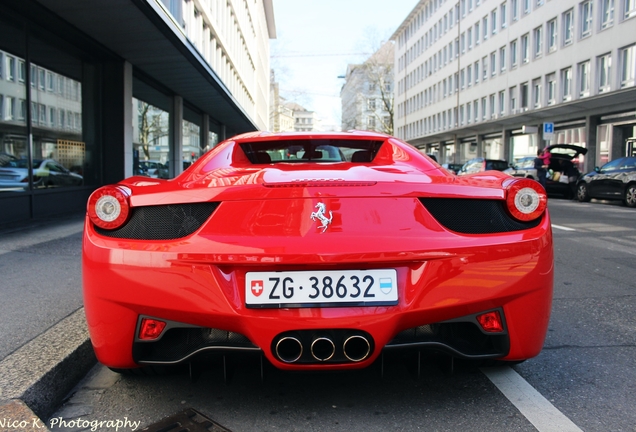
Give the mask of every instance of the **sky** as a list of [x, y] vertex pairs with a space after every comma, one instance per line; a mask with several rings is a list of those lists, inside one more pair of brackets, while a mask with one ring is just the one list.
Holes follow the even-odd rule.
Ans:
[[325, 126], [340, 126], [340, 114], [341, 108], [339, 94], [345, 79], [337, 77], [345, 75], [348, 64], [363, 63], [383, 42], [388, 40], [417, 4], [419, 0], [273, 0], [277, 38], [270, 41], [271, 68], [275, 71], [276, 79], [279, 83], [281, 96], [316, 113]]

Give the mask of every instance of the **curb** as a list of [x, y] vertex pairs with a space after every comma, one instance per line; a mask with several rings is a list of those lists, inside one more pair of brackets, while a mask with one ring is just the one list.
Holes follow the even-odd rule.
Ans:
[[[47, 419], [56, 409], [67, 395], [95, 364], [96, 360], [89, 338], [83, 309], [82, 307], [55, 325], [8, 356], [0, 362], [0, 422], [5, 418], [5, 427], [9, 418], [15, 420], [22, 419], [30, 425], [40, 419]], [[23, 429], [6, 429], [0, 426], [0, 432]], [[45, 426], [45, 422], [40, 420], [40, 425]], [[43, 431], [47, 428], [33, 428]]]

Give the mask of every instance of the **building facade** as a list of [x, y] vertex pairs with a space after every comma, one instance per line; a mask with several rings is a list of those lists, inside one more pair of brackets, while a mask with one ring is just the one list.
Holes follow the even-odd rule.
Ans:
[[270, 113], [269, 130], [272, 132], [281, 132], [294, 131], [294, 123], [293, 110], [287, 104], [287, 100], [280, 95], [279, 84], [276, 80], [273, 69], [270, 73]]
[[437, 154], [439, 161], [460, 163], [477, 156], [512, 161], [520, 157], [535, 154], [538, 148], [555, 143], [577, 144], [589, 148], [586, 157], [580, 161], [580, 168], [585, 171], [633, 151], [630, 144], [636, 133], [636, 1], [628, 0], [421, 0], [391, 38], [396, 41], [396, 135], [429, 152]]
[[341, 130], [350, 130], [354, 129], [374, 131], [393, 135], [393, 113], [394, 43], [390, 40], [362, 64], [349, 64], [344, 78], [345, 82], [341, 89], [340, 95], [341, 101]]
[[321, 123], [319, 118], [315, 112], [308, 110], [304, 107], [294, 102], [287, 102], [283, 105], [287, 112], [291, 111], [293, 118], [293, 131], [298, 132], [304, 132], [321, 131]]
[[272, 0], [214, 0], [5, 0], [0, 5], [0, 223], [54, 215], [84, 209], [88, 194], [101, 185], [115, 182], [134, 174], [151, 175], [148, 166], [160, 164], [164, 178], [173, 177], [219, 141], [238, 133], [267, 128], [269, 112], [269, 39], [275, 37]]

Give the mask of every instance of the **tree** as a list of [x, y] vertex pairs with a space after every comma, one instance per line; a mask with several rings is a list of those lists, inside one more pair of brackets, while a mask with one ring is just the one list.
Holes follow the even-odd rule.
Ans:
[[168, 131], [167, 125], [162, 118], [164, 113], [165, 112], [145, 102], [138, 100], [139, 130], [139, 143], [146, 159], [150, 159], [150, 144], [155, 142], [159, 138], [167, 135]]
[[393, 81], [394, 46], [391, 41], [385, 43], [370, 57], [362, 64], [348, 65], [345, 84], [341, 90], [342, 110], [342, 126], [344, 130], [364, 128], [392, 135], [394, 130]]

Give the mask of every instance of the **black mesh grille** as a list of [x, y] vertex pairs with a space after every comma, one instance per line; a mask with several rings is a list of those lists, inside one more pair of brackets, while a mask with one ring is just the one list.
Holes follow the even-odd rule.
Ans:
[[169, 240], [181, 238], [189, 235], [201, 227], [217, 207], [219, 203], [212, 202], [208, 203], [181, 204], [139, 207], [133, 208], [129, 221], [119, 229], [107, 230], [98, 227], [94, 229], [101, 235], [109, 237], [142, 240]]
[[136, 362], [148, 362], [169, 363], [181, 361], [199, 350], [216, 348], [230, 350], [238, 348], [258, 349], [247, 337], [241, 334], [212, 328], [173, 328], [168, 330], [162, 338], [155, 342], [134, 342], [133, 355]]
[[436, 220], [446, 228], [453, 231], [466, 234], [488, 234], [524, 230], [538, 226], [542, 218], [527, 222], [521, 222], [514, 219], [507, 212], [504, 201], [498, 200], [459, 199], [453, 198], [420, 198], [421, 202]]
[[400, 333], [386, 345], [387, 348], [418, 347], [423, 349], [427, 347], [444, 350], [445, 347], [455, 355], [467, 357], [484, 356], [491, 356], [500, 357], [506, 355], [509, 350], [509, 338], [506, 333], [492, 334], [486, 334], [479, 330], [476, 324], [469, 322], [449, 322], [447, 323], [439, 323], [411, 328]]

